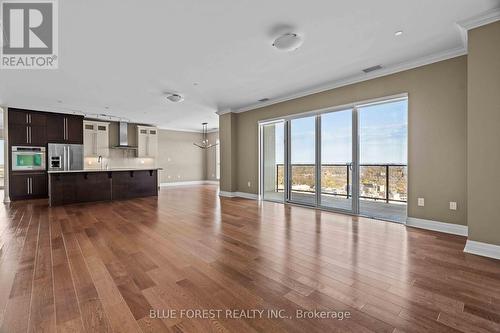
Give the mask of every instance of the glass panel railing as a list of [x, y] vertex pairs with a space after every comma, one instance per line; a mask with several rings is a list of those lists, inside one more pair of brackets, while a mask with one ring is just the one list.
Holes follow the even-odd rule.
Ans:
[[[406, 203], [407, 199], [407, 165], [399, 164], [369, 164], [364, 165], [360, 165], [360, 200], [384, 201], [388, 203]], [[352, 197], [352, 173], [350, 164], [323, 164], [321, 168], [321, 194], [347, 198]], [[315, 166], [312, 164], [293, 164], [292, 167], [291, 191], [297, 193], [315, 193]], [[277, 191], [284, 191], [284, 164], [276, 164], [276, 171], [277, 176], [275, 182]]]

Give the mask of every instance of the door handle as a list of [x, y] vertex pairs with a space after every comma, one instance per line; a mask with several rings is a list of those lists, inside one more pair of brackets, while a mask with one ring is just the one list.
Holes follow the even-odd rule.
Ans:
[[71, 154], [70, 147], [68, 147], [68, 170], [72, 169], [71, 168]]

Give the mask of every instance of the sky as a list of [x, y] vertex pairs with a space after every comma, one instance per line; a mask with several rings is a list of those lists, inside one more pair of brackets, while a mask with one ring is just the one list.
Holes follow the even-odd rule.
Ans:
[[[374, 105], [359, 108], [358, 112], [360, 147], [360, 164], [366, 164], [375, 163], [379, 164], [394, 163], [407, 164], [407, 99], [388, 103]], [[322, 115], [321, 124], [322, 131], [321, 136], [322, 164], [337, 163], [342, 164], [352, 162], [352, 148], [351, 144], [352, 134], [352, 110], [331, 112]], [[291, 157], [292, 163], [314, 163], [315, 127], [314, 116], [291, 120]], [[276, 130], [276, 141], [277, 163], [283, 163], [284, 150], [283, 143], [284, 133], [282, 124], [278, 124]]]

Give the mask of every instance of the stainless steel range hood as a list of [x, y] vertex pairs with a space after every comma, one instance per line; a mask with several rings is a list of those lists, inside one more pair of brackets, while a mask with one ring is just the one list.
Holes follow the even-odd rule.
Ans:
[[132, 146], [128, 144], [128, 123], [126, 122], [119, 122], [119, 130], [118, 135], [119, 143], [118, 145], [113, 147], [113, 148], [118, 149], [130, 149], [134, 150], [137, 149], [137, 146]]

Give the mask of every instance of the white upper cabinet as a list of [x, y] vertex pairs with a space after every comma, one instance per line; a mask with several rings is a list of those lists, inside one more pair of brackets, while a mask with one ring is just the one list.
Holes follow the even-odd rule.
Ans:
[[137, 136], [138, 144], [137, 157], [144, 157], [155, 158], [157, 157], [158, 139], [158, 129], [155, 127], [142, 126], [138, 125], [137, 128]]
[[84, 120], [83, 124], [84, 128], [84, 156], [87, 157], [99, 157], [97, 156], [108, 157], [109, 155], [109, 123], [105, 122], [95, 121], [90, 121]]

